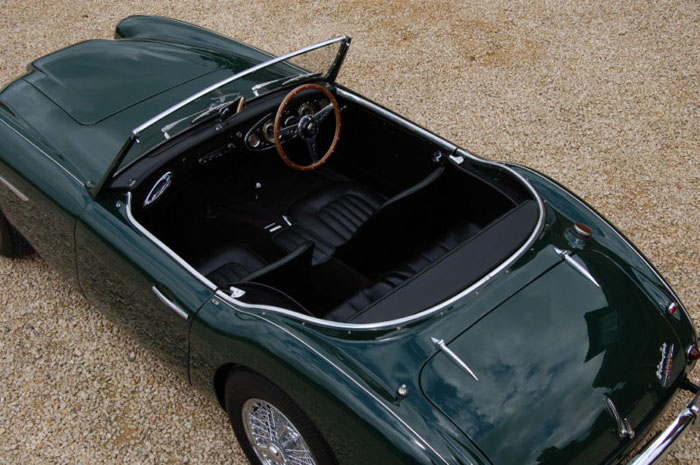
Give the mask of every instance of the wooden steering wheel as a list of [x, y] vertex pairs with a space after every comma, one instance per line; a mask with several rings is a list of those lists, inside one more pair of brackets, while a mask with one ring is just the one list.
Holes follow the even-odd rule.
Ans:
[[[297, 87], [290, 92], [281, 103], [277, 111], [274, 122], [274, 134], [275, 144], [279, 155], [285, 163], [295, 169], [303, 171], [315, 169], [324, 164], [336, 148], [340, 132], [340, 109], [336, 99], [328, 89], [318, 84], [308, 83]], [[282, 128], [284, 112], [294, 97], [300, 93], [309, 90], [313, 90], [323, 93], [330, 103], [313, 114], [303, 116], [292, 124]], [[303, 165], [296, 163], [289, 158], [282, 145], [282, 138], [288, 139], [297, 136], [306, 143], [311, 160], [311, 164]], [[335, 116], [335, 132], [331, 144], [323, 156], [319, 155], [317, 143], [321, 124], [332, 112]]]

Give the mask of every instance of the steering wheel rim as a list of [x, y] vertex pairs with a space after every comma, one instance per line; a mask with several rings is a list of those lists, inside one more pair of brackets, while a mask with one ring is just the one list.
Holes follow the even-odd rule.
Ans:
[[[274, 121], [274, 136], [276, 149], [280, 157], [288, 166], [301, 171], [313, 170], [324, 164], [334, 151], [338, 143], [341, 125], [339, 104], [331, 92], [324, 86], [314, 83], [308, 83], [299, 86], [290, 91], [279, 106]], [[302, 124], [308, 127], [312, 124], [316, 124], [316, 129], [323, 119], [330, 113], [326, 106], [315, 114], [309, 117], [302, 117], [298, 123], [282, 129], [282, 118], [285, 110], [293, 98], [300, 93], [307, 90], [315, 90], [320, 92], [328, 98], [334, 112], [336, 122], [334, 136], [329, 148], [321, 158], [315, 152], [315, 142], [319, 132], [312, 133], [309, 137], [303, 133]], [[298, 135], [306, 141], [313, 162], [308, 165], [301, 165], [291, 160], [282, 146], [281, 137], [284, 135]]]

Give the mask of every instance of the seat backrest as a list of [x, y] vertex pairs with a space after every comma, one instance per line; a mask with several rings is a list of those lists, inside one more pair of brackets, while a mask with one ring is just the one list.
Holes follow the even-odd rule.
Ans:
[[435, 195], [434, 189], [445, 170], [445, 167], [439, 167], [419, 183], [388, 200], [363, 224], [359, 228], [349, 241], [336, 248], [336, 256], [343, 261], [350, 263], [355, 269], [373, 278], [404, 260], [415, 250], [416, 244], [426, 241], [435, 231], [425, 219], [431, 208], [431, 200]]

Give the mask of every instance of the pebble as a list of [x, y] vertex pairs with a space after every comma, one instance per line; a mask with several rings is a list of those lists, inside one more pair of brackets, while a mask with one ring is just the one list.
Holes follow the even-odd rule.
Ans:
[[[525, 164], [554, 177], [589, 202], [630, 237], [670, 281], [698, 324], [700, 317], [700, 102], [700, 11], [697, 0], [637, 1], [524, 2], [515, 4], [508, 0], [384, 1], [277, 2], [268, 0], [222, 3], [193, 0], [166, 2], [151, 0], [38, 1], [4, 0], [0, 24], [0, 86], [23, 74], [28, 63], [42, 55], [85, 39], [110, 39], [119, 19], [141, 12], [169, 16], [210, 28], [278, 55], [344, 33], [354, 37], [339, 81], [482, 157]], [[134, 350], [136, 342], [112, 325], [35, 255], [21, 260], [0, 259], [0, 305], [4, 336], [0, 340], [0, 463], [164, 464], [173, 463], [246, 464], [221, 408], [204, 398], [145, 350]], [[700, 465], [697, 432], [687, 435], [664, 461], [664, 465]], [[664, 427], [683, 407], [688, 398], [679, 398], [661, 420]], [[700, 383], [697, 369], [692, 380]]]

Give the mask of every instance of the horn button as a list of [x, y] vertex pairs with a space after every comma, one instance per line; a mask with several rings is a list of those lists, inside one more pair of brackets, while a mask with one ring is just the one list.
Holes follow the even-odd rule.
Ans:
[[302, 117], [298, 124], [299, 133], [305, 138], [311, 138], [317, 135], [319, 130], [319, 126], [312, 116], [307, 115]]

